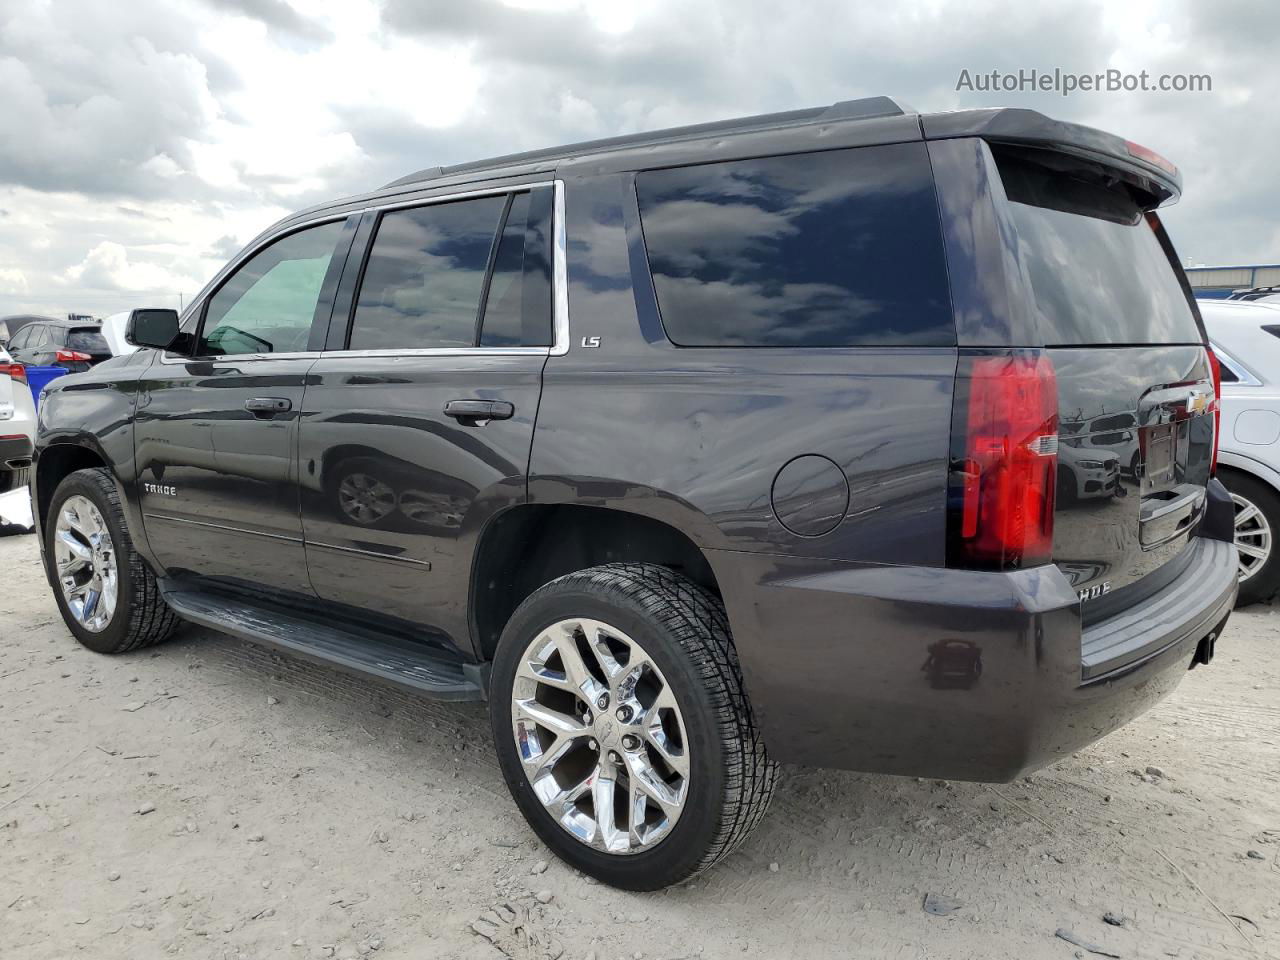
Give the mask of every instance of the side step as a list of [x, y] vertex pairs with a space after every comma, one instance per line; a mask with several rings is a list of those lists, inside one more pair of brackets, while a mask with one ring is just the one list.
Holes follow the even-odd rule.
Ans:
[[449, 659], [427, 644], [336, 625], [309, 617], [299, 611], [260, 605], [239, 597], [178, 588], [162, 591], [165, 601], [185, 620], [254, 642], [276, 647], [297, 655], [355, 673], [372, 676], [442, 700], [485, 700], [478, 674], [460, 661]]

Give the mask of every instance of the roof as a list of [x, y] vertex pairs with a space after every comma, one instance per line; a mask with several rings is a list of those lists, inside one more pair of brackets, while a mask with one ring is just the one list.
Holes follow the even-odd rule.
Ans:
[[583, 156], [713, 136], [773, 130], [795, 125], [913, 115], [915, 111], [886, 96], [837, 102], [830, 106], [751, 116], [600, 139], [507, 155], [444, 167], [429, 167], [393, 181], [385, 186], [394, 187], [452, 176], [461, 173], [491, 170]]
[[837, 102], [829, 106], [746, 117], [596, 140], [506, 155], [444, 167], [428, 167], [396, 180], [376, 190], [323, 202], [286, 216], [259, 235], [258, 239], [321, 215], [358, 211], [369, 204], [392, 198], [441, 195], [454, 188], [498, 181], [513, 186], [549, 177], [589, 176], [776, 154], [797, 153], [886, 144], [975, 137], [1016, 146], [1047, 148], [1074, 154], [1117, 171], [1153, 197], [1155, 206], [1181, 194], [1181, 177], [1167, 161], [1119, 137], [1089, 127], [1054, 120], [1035, 111], [1018, 108], [993, 108], [922, 114], [887, 96]]
[[829, 106], [753, 116], [601, 139], [501, 156], [450, 166], [425, 168], [387, 184], [380, 192], [429, 187], [448, 181], [463, 182], [484, 177], [514, 176], [588, 165], [599, 172], [698, 162], [735, 152], [728, 145], [735, 141], [758, 143], [761, 153], [824, 149], [898, 142], [978, 137], [994, 142], [1057, 149], [1103, 162], [1110, 167], [1124, 169], [1162, 202], [1181, 193], [1181, 175], [1172, 164], [1145, 148], [1104, 131], [1052, 119], [1031, 109], [993, 108], [921, 114], [890, 97], [880, 96], [839, 102]]

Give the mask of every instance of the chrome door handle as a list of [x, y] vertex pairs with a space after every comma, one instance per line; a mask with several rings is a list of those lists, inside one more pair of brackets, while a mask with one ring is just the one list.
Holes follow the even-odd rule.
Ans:
[[291, 399], [283, 398], [265, 397], [267, 398], [252, 398], [245, 401], [244, 408], [259, 418], [268, 418], [278, 414], [290, 411], [292, 407]]
[[444, 408], [444, 414], [459, 421], [462, 425], [475, 426], [487, 421], [510, 419], [514, 413], [514, 405], [506, 401], [467, 399], [465, 400], [454, 400], [447, 402]]

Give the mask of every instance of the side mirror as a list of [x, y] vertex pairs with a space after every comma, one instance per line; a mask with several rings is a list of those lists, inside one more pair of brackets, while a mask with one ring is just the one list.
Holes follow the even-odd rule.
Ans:
[[125, 338], [128, 343], [141, 347], [166, 348], [175, 340], [179, 332], [179, 317], [177, 311], [170, 309], [153, 308], [155, 309], [136, 309], [131, 311], [125, 329]]

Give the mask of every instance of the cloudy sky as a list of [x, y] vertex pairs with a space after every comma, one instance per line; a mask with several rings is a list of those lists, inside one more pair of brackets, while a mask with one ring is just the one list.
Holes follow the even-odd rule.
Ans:
[[[168, 305], [194, 293], [235, 250], [278, 216], [319, 200], [375, 187], [415, 169], [587, 138], [890, 93], [923, 110], [1018, 104], [1122, 134], [1171, 157], [1185, 172], [1185, 197], [1165, 218], [1183, 258], [1201, 263], [1280, 262], [1280, 54], [1280, 4], [1264, 0], [1154, 2], [871, 0], [653, 0], [0, 0], [0, 312], [106, 313], [138, 305]], [[1212, 76], [1211, 93], [991, 93], [956, 91], [960, 73], [1058, 68], [1082, 74], [1107, 70]]]

